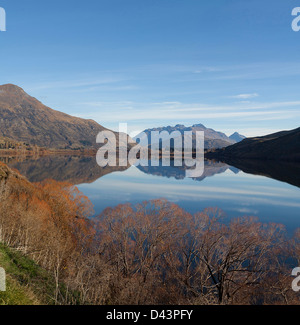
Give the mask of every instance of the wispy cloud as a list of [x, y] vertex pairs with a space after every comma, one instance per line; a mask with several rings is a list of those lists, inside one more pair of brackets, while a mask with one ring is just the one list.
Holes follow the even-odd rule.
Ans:
[[[300, 121], [300, 101], [283, 102], [247, 103], [240, 102], [229, 105], [209, 105], [201, 103], [165, 102], [158, 102], [148, 103], [129, 101], [101, 102], [87, 102], [77, 103], [76, 106], [80, 108], [80, 112], [86, 113], [74, 114], [79, 117], [93, 119], [110, 128], [117, 129], [119, 122], [125, 122], [129, 123], [130, 132], [133, 131], [155, 126], [159, 126], [181, 124], [190, 125], [199, 122], [216, 129], [230, 134], [238, 130], [242, 134], [248, 137], [272, 133], [284, 128], [284, 124], [280, 122], [280, 127], [273, 124], [276, 121], [288, 121], [292, 120], [296, 121]], [[290, 130], [292, 127], [285, 127]]]
[[249, 93], [247, 94], [241, 94], [232, 96], [228, 96], [228, 98], [240, 99], [242, 100], [255, 98], [259, 96], [259, 94], [255, 93]]
[[214, 67], [202, 67], [194, 71], [194, 73], [199, 74], [213, 72], [220, 72], [224, 70], [222, 68]]
[[70, 80], [59, 80], [51, 82], [40, 82], [36, 85], [32, 85], [28, 87], [31, 91], [49, 89], [55, 89], [68, 88], [70, 89], [75, 88], [79, 88], [92, 87], [92, 90], [97, 90], [96, 86], [97, 87], [102, 87], [105, 85], [109, 85], [119, 83], [125, 81], [126, 79], [118, 77], [104, 77], [102, 78], [90, 79]]
[[[101, 119], [112, 121], [116, 119], [113, 112], [119, 112], [118, 118], [130, 120], [139, 120], [156, 119], [158, 120], [171, 119], [185, 120], [201, 118], [207, 118], [211, 119], [220, 118], [245, 118], [254, 117], [258, 119], [269, 119], [269, 120], [282, 118], [299, 116], [300, 101], [292, 102], [278, 102], [260, 103], [235, 105], [217, 105], [217, 106], [201, 104], [191, 104], [176, 102], [146, 103], [140, 103], [128, 101], [122, 101], [118, 102], [88, 102], [77, 104], [81, 106], [89, 107], [88, 113], [83, 113], [82, 116], [97, 117], [101, 115]], [[127, 109], [131, 109], [129, 114]]]

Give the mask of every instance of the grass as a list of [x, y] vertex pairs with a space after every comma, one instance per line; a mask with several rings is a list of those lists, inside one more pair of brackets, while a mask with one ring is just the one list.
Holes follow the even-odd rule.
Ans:
[[39, 266], [33, 261], [23, 255], [19, 252], [8, 247], [0, 243], [0, 265], [6, 272], [6, 292], [0, 292], [0, 305], [35, 305], [54, 304], [53, 295], [55, 288], [53, 277], [45, 270]]

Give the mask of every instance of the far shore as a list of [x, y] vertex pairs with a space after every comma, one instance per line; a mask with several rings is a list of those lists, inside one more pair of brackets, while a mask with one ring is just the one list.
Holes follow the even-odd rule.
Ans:
[[0, 149], [0, 157], [38, 157], [52, 155], [67, 155], [88, 156], [92, 156], [96, 154], [97, 150], [93, 149], [73, 149], [75, 150], [69, 149], [50, 149], [30, 150], [22, 151], [11, 149]]

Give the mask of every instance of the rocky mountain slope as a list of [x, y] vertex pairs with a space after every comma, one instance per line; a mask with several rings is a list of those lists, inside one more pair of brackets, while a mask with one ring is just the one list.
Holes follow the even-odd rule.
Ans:
[[0, 86], [0, 137], [7, 137], [13, 140], [43, 147], [61, 149], [91, 148], [96, 146], [96, 135], [105, 128], [94, 121], [71, 116], [67, 114], [54, 110], [44, 105], [36, 99], [28, 95], [24, 90], [17, 86], [10, 84]]

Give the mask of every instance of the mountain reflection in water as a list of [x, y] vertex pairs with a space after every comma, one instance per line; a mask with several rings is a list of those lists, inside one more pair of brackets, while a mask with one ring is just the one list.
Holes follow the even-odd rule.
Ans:
[[[119, 172], [127, 170], [130, 166], [124, 167], [111, 167], [109, 166], [102, 168], [97, 165], [95, 157], [85, 156], [65, 156], [46, 156], [28, 159], [13, 157], [0, 157], [1, 161], [18, 170], [21, 174], [25, 176], [32, 182], [40, 182], [46, 179], [53, 179], [59, 181], [66, 181], [76, 185], [84, 183], [91, 183], [108, 174], [119, 171]], [[249, 174], [264, 176], [268, 177], [300, 187], [300, 164], [286, 162], [262, 161], [251, 159], [253, 160], [229, 160], [225, 162], [220, 162], [209, 160], [205, 160], [205, 168], [202, 176], [192, 179], [199, 181], [203, 180], [208, 177], [223, 173], [229, 170], [236, 174], [242, 171]], [[159, 166], [151, 166], [150, 161], [148, 166], [138, 166], [137, 168], [144, 173], [159, 176], [181, 180], [185, 178], [186, 167], [176, 167], [172, 161], [170, 167], [162, 166], [161, 161]]]
[[95, 157], [65, 156], [46, 156], [38, 158], [20, 159], [4, 158], [0, 159], [16, 170], [33, 182], [39, 182], [50, 178], [60, 181], [66, 181], [78, 186], [83, 193], [88, 196], [94, 205], [97, 214], [107, 207], [123, 203], [130, 203], [135, 204], [147, 200], [166, 198], [192, 213], [203, 210], [208, 207], [220, 207], [230, 218], [247, 215], [256, 216], [263, 222], [273, 222], [285, 224], [290, 231], [300, 226], [300, 165], [288, 163], [249, 161], [229, 161], [225, 162], [205, 161], [204, 174], [198, 178], [185, 178], [185, 167], [164, 166], [112, 167], [101, 168], [97, 165]]

